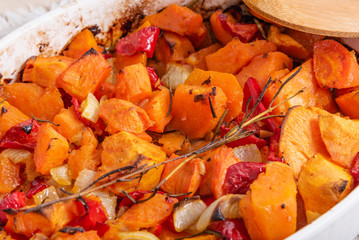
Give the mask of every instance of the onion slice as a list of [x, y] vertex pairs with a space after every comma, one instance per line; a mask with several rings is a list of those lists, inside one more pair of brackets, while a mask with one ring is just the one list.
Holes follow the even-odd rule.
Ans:
[[178, 233], [183, 231], [195, 223], [201, 215], [206, 208], [207, 207], [206, 205], [201, 199], [197, 198], [190, 198], [192, 199], [185, 200], [180, 203], [179, 204], [175, 209], [173, 213], [173, 220], [175, 229]]
[[221, 197], [212, 203], [202, 214], [198, 220], [195, 226], [197, 232], [203, 232], [208, 226], [212, 222], [217, 220], [226, 219], [241, 218], [239, 211], [239, 201], [246, 195], [236, 194], [229, 194]]

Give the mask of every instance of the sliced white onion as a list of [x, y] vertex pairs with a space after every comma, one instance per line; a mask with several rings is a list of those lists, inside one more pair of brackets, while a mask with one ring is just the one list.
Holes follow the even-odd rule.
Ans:
[[167, 71], [164, 76], [160, 79], [166, 87], [169, 87], [169, 83], [170, 84], [172, 89], [175, 89], [180, 83], [184, 83], [185, 81], [193, 70], [192, 66], [183, 64], [173, 63], [169, 63], [167, 66]]
[[216, 214], [221, 214], [222, 217], [226, 219], [233, 218], [240, 218], [241, 216], [239, 212], [238, 206], [239, 204], [239, 200], [245, 196], [246, 195], [234, 194], [229, 194], [221, 197], [215, 201], [209, 206], [206, 209], [202, 214], [198, 220], [195, 226], [196, 231], [199, 232], [203, 232], [213, 220], [216, 220]]
[[81, 107], [82, 111], [81, 116], [86, 119], [92, 122], [96, 123], [98, 119], [98, 114], [100, 109], [100, 105], [98, 101], [95, 96], [91, 93], [88, 93], [88, 95], [86, 99], [81, 103]]
[[258, 149], [257, 145], [253, 144], [249, 144], [241, 146], [240, 146], [233, 149], [234, 153], [236, 157], [244, 162], [262, 162], [261, 154], [259, 149]]
[[85, 170], [80, 171], [77, 178], [76, 179], [74, 186], [72, 190], [73, 193], [78, 193], [78, 192], [86, 187], [93, 182], [96, 174], [94, 171], [85, 169]]
[[98, 197], [101, 201], [103, 206], [106, 210], [108, 215], [108, 219], [110, 219], [110, 220], [115, 218], [116, 214], [117, 197], [112, 193], [108, 191], [105, 191], [99, 190], [91, 193], [90, 195], [94, 195]]
[[153, 234], [149, 232], [145, 231], [135, 231], [133, 232], [117, 232], [116, 235], [116, 240], [158, 240], [160, 239]]
[[8, 148], [8, 149], [3, 150], [0, 155], [5, 158], [9, 159], [10, 160], [15, 164], [23, 163], [26, 164], [26, 161], [32, 158], [32, 154], [30, 151], [23, 149], [12, 149]]
[[44, 189], [33, 196], [34, 201], [36, 205], [38, 205], [42, 203], [59, 199], [59, 197], [57, 193], [56, 189], [54, 186], [50, 186], [50, 187]]
[[68, 164], [64, 164], [64, 165], [50, 169], [50, 173], [55, 182], [60, 185], [67, 186], [71, 185], [72, 181], [71, 172], [70, 172]]
[[182, 202], [179, 205], [174, 211], [173, 214], [174, 226], [176, 231], [178, 232], [182, 232], [196, 222], [203, 212], [207, 207], [205, 203], [200, 199], [199, 198], [197, 199], [189, 199]]

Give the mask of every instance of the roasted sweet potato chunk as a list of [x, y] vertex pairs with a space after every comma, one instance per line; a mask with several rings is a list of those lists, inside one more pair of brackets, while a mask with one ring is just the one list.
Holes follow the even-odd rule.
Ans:
[[150, 79], [146, 67], [140, 63], [124, 67], [123, 70], [118, 73], [115, 94], [116, 98], [122, 99], [137, 104], [143, 100], [147, 98], [151, 97], [152, 91]]
[[208, 70], [214, 71], [225, 72], [234, 74], [238, 73], [241, 69], [251, 61], [255, 56], [277, 50], [277, 48], [274, 43], [263, 40], [258, 40], [247, 44], [243, 43], [237, 38], [233, 38], [226, 46], [220, 49], [216, 52], [208, 55], [205, 58]]
[[20, 166], [21, 165], [15, 164], [10, 160], [9, 159], [2, 156], [0, 156], [0, 193], [9, 193], [13, 190], [20, 185], [21, 181], [20, 174]]
[[348, 169], [352, 166], [355, 157], [359, 151], [359, 122], [352, 120], [343, 118], [339, 116], [333, 115], [327, 116], [319, 116], [319, 126], [321, 137], [332, 159], [332, 161], [339, 165]]
[[[180, 198], [188, 197], [192, 197], [196, 192], [199, 186], [202, 179], [201, 170], [204, 166], [203, 161], [199, 158], [195, 158], [183, 166], [162, 185], [161, 188], [164, 191], [171, 194], [177, 194], [190, 193]], [[179, 159], [172, 162], [165, 164], [161, 179], [165, 178], [177, 167], [186, 159]], [[175, 154], [170, 157], [173, 158], [178, 157]]]
[[34, 160], [36, 167], [36, 171], [37, 171], [45, 175], [50, 175], [50, 168], [61, 166], [68, 156], [69, 145], [65, 137], [64, 137], [55, 130], [52, 127], [50, 123], [46, 123], [41, 125], [38, 132], [38, 138], [34, 153]]
[[91, 31], [86, 28], [83, 31], [76, 35], [76, 36], [72, 41], [68, 47], [68, 50], [64, 51], [64, 55], [71, 58], [80, 58], [81, 56], [92, 48], [101, 54], [102, 50], [98, 45]]
[[340, 96], [335, 99], [342, 113], [343, 113], [351, 118], [356, 119], [358, 119], [359, 117], [359, 90], [354, 90], [354, 91], [344, 94]]
[[[123, 131], [105, 138], [102, 144], [103, 150], [101, 154], [101, 159], [102, 165], [99, 169], [99, 173], [103, 174], [121, 167], [128, 166], [139, 166], [146, 164], [149, 166], [155, 163], [163, 162], [166, 158], [166, 154], [161, 149], [161, 148], [138, 137], [128, 132]], [[121, 190], [151, 190], [160, 180], [163, 168], [163, 166], [151, 170], [143, 176], [140, 183], [138, 179], [128, 182], [118, 183], [111, 187], [111, 190], [119, 194]]]
[[239, 72], [236, 77], [241, 87], [243, 88], [245, 83], [250, 76], [257, 80], [261, 88], [263, 88], [269, 78], [270, 74], [285, 68], [292, 70], [293, 65], [292, 61], [288, 56], [281, 52], [275, 51], [276, 52], [271, 52], [261, 55], [254, 57], [252, 61]]
[[244, 220], [247, 230], [252, 240], [261, 239], [282, 239], [292, 234], [296, 231], [297, 213], [297, 201], [296, 203], [297, 187], [293, 176], [293, 172], [291, 168], [285, 164], [277, 162], [272, 162], [266, 165], [266, 172], [259, 175], [257, 179], [251, 184], [250, 189], [245, 197], [239, 202], [239, 208]]
[[212, 71], [205, 71], [198, 69], [194, 69], [194, 71], [190, 74], [185, 82], [185, 84], [191, 85], [195, 85], [200, 86], [200, 85], [211, 86], [216, 86], [221, 88], [226, 95], [227, 99], [227, 107], [228, 111], [224, 121], [229, 122], [239, 115], [240, 111], [241, 113], [243, 98], [243, 91], [236, 80], [234, 76], [231, 74], [224, 73]]
[[[205, 135], [215, 127], [226, 108], [227, 104], [227, 98], [221, 87], [196, 86], [192, 86], [183, 84], [179, 84], [176, 89], [173, 99], [172, 112], [173, 118], [169, 125], [173, 129], [180, 130], [193, 139], [203, 138]], [[211, 99], [212, 107], [209, 102]]]
[[3, 100], [5, 99], [0, 98], [0, 139], [2, 139], [8, 130], [12, 127], [22, 122], [24, 122], [30, 118], [28, 117], [18, 109], [10, 104], [6, 101]]
[[163, 30], [174, 32], [182, 36], [184, 35], [189, 36], [196, 33], [200, 31], [201, 25], [203, 20], [201, 15], [194, 12], [188, 8], [180, 6], [176, 4], [172, 4], [159, 13], [145, 17], [142, 22], [149, 21], [152, 26], [157, 26]]
[[354, 187], [354, 180], [348, 171], [341, 167], [331, 162], [331, 161], [320, 154], [317, 155], [310, 159], [303, 167], [298, 180], [298, 190], [303, 199], [307, 217], [308, 223], [310, 223], [322, 214], [323, 214], [344, 198]]
[[154, 124], [149, 118], [145, 111], [139, 107], [130, 102], [115, 98], [111, 98], [113, 99], [106, 100], [102, 105], [99, 112], [99, 117], [103, 119], [107, 125], [106, 131], [112, 134], [116, 133], [120, 131], [127, 131], [136, 134], [142, 133]]
[[280, 32], [277, 26], [271, 25], [268, 32], [268, 41], [270, 41], [276, 44], [278, 48], [278, 50], [286, 54], [291, 57], [299, 59], [305, 59], [309, 57], [310, 56], [310, 52], [294, 39], [288, 35]]
[[33, 60], [29, 60], [26, 64], [23, 75], [23, 82], [32, 82], [44, 87], [48, 87], [56, 85], [56, 81], [60, 74], [68, 68], [75, 60], [71, 58], [63, 56], [45, 57], [38, 56]]
[[[322, 140], [320, 133], [318, 118], [319, 112], [314, 108], [310, 109], [300, 106], [298, 106], [291, 109], [287, 114], [283, 122], [279, 145], [279, 155], [284, 157], [285, 162], [289, 164], [293, 170], [295, 176], [297, 179], [302, 167], [306, 162], [317, 154], [321, 154], [324, 156], [328, 156], [327, 149]], [[329, 114], [322, 110], [322, 114]]]
[[[301, 69], [297, 75], [285, 86], [274, 102], [275, 105], [293, 95], [299, 91], [303, 89], [303, 92], [294, 98], [287, 102], [281, 105], [271, 113], [276, 114], [286, 114], [289, 108], [299, 105], [309, 107], [317, 107], [333, 113], [337, 111], [337, 108], [333, 99], [330, 91], [319, 87], [315, 78], [313, 70], [312, 60], [311, 59], [300, 65]], [[283, 78], [276, 81], [271, 84], [266, 92], [264, 96], [264, 100], [265, 106], [269, 104], [278, 90], [282, 83], [290, 77], [297, 71], [299, 67], [297, 67]]]
[[16, 107], [29, 117], [34, 116], [41, 119], [48, 120], [52, 121], [55, 115], [59, 113], [64, 106], [59, 90], [53, 86], [48, 88], [44, 88], [34, 83], [16, 83], [12, 84], [4, 85], [0, 88], [0, 97], [4, 97], [8, 94], [7, 100], [10, 104]]
[[73, 97], [78, 99], [78, 100], [82, 101], [87, 98], [88, 93], [94, 93], [98, 85], [99, 85], [108, 78], [111, 72], [111, 65], [109, 65], [102, 55], [92, 48], [85, 53], [75, 62], [66, 69], [59, 77], [57, 81], [58, 86], [62, 88], [69, 94]]

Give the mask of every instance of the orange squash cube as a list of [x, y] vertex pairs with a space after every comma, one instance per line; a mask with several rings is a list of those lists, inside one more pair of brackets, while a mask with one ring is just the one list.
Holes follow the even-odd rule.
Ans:
[[37, 144], [34, 151], [34, 160], [36, 167], [36, 171], [37, 171], [45, 175], [50, 175], [50, 168], [61, 166], [68, 156], [69, 145], [65, 137], [64, 137], [51, 127], [51, 123], [46, 123], [41, 125], [38, 132], [38, 137]]

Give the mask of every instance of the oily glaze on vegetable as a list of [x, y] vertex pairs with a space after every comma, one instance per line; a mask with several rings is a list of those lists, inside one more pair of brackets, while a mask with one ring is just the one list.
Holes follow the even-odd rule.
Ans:
[[83, 29], [69, 44], [60, 56], [36, 56], [27, 61], [19, 82], [0, 86], [0, 210], [1, 237], [8, 239], [195, 239], [201, 240], [228, 239], [284, 239], [324, 214], [348, 195], [359, 182], [358, 102], [357, 60], [354, 53], [335, 40], [278, 27], [256, 19], [235, 7], [227, 9], [217, 9], [202, 15], [186, 7], [173, 4], [153, 15], [147, 16], [131, 28], [127, 27], [111, 47], [100, 46], [90, 29]]

